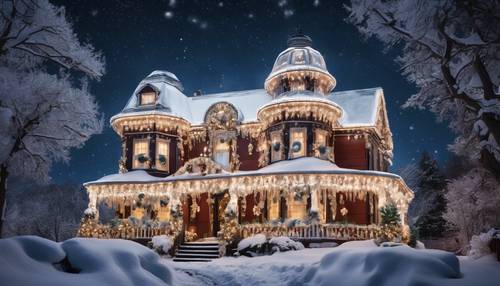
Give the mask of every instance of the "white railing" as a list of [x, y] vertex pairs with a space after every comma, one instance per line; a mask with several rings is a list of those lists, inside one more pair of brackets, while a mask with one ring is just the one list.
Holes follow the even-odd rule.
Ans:
[[151, 238], [158, 235], [166, 234], [170, 231], [168, 227], [142, 226], [133, 226], [115, 227], [111, 227], [108, 225], [97, 225], [93, 231], [91, 237], [102, 238], [111, 238], [130, 239]]
[[243, 238], [251, 236], [256, 234], [263, 233], [269, 236], [286, 236], [291, 238], [304, 239], [327, 239], [350, 240], [358, 240], [378, 238], [380, 231], [380, 227], [376, 225], [364, 225], [342, 224], [317, 224], [293, 226], [289, 227], [284, 225], [279, 225], [275, 226], [271, 225], [254, 224], [240, 225], [240, 234]]
[[169, 228], [151, 227], [146, 227], [142, 226], [144, 227], [134, 227], [133, 230], [133, 238], [151, 238], [154, 236], [162, 235], [167, 233], [168, 229]]

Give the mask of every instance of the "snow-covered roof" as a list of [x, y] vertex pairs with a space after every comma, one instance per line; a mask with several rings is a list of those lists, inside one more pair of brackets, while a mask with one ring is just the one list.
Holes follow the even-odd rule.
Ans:
[[[174, 74], [164, 71], [155, 71], [139, 83], [122, 112], [112, 117], [111, 121], [117, 118], [143, 114], [164, 114], [179, 117], [187, 120], [193, 125], [199, 125], [203, 123], [206, 113], [211, 106], [220, 102], [227, 102], [234, 106], [238, 112], [239, 118], [243, 123], [257, 121], [257, 111], [265, 105], [288, 100], [300, 100], [303, 96], [305, 100], [317, 100], [335, 104], [343, 108], [343, 116], [340, 121], [341, 125], [345, 127], [366, 126], [374, 126], [376, 121], [377, 107], [380, 102], [379, 98], [384, 94], [380, 87], [366, 89], [334, 92], [320, 97], [303, 92], [274, 99], [263, 89], [248, 90], [220, 93], [189, 97], [182, 92], [182, 86]], [[158, 97], [155, 105], [143, 106], [138, 105], [138, 94], [146, 85], [158, 92]]]
[[[164, 71], [154, 71], [139, 83], [122, 112], [112, 117], [111, 122], [116, 118], [130, 116], [133, 114], [150, 114], [152, 110], [161, 115], [161, 113], [186, 119], [189, 121], [191, 117], [191, 110], [189, 104], [189, 98], [182, 92], [183, 88], [177, 77], [172, 73]], [[140, 106], [138, 103], [139, 98], [138, 93], [146, 87], [150, 87], [156, 91], [158, 95], [155, 105]]]
[[264, 108], [264, 107], [276, 104], [284, 103], [289, 102], [320, 102], [333, 105], [341, 109], [342, 109], [337, 103], [329, 99], [324, 96], [314, 93], [310, 91], [292, 91], [284, 94], [284, 95], [270, 101], [260, 107], [259, 110]]
[[329, 161], [313, 157], [304, 157], [296, 159], [285, 160], [274, 163], [260, 169], [251, 171], [239, 171], [231, 173], [225, 172], [215, 174], [211, 174], [203, 176], [198, 174], [191, 174], [176, 176], [172, 175], [164, 178], [152, 176], [142, 170], [131, 171], [126, 173], [114, 174], [103, 177], [95, 181], [85, 183], [84, 186], [95, 184], [130, 183], [143, 183], [166, 182], [187, 180], [208, 179], [227, 177], [253, 176], [277, 174], [355, 174], [373, 176], [379, 176], [395, 178], [400, 178], [399, 176], [391, 173], [367, 170], [360, 170], [341, 168]]
[[331, 76], [328, 71], [323, 57], [318, 51], [309, 46], [303, 46], [297, 47], [293, 46], [288, 48], [279, 54], [275, 62], [271, 73], [269, 74], [268, 79], [269, 79], [281, 73], [290, 71], [303, 70], [311, 70], [321, 72], [327, 74]]
[[383, 95], [383, 90], [379, 87], [366, 89], [334, 92], [327, 96], [327, 98], [341, 106], [344, 111], [343, 116], [340, 121], [340, 124], [345, 127], [364, 126], [373, 126], [376, 124], [377, 116], [378, 104], [380, 104], [380, 99]]

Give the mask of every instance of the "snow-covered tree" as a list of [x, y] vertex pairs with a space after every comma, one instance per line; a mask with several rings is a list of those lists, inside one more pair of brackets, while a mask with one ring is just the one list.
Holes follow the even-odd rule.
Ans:
[[481, 167], [473, 167], [466, 175], [450, 181], [447, 186], [448, 190], [446, 194], [447, 206], [447, 210], [443, 217], [454, 226], [458, 233], [460, 242], [463, 248], [461, 252], [466, 252], [469, 241], [474, 234], [478, 234], [482, 232], [487, 231], [492, 227], [500, 227], [500, 213], [499, 209], [500, 203], [500, 187], [498, 183], [491, 172]]
[[[88, 89], [88, 79], [99, 79], [104, 72], [104, 58], [90, 45], [79, 41], [66, 17], [64, 8], [54, 6], [46, 0], [31, 1], [25, 0], [0, 1], [0, 215], [4, 212], [5, 199], [9, 174], [46, 181], [53, 161], [69, 161], [69, 152], [72, 147], [81, 147], [90, 136], [102, 130], [102, 120], [99, 116], [97, 104]], [[0, 218], [0, 231], [3, 222]]]
[[85, 192], [77, 184], [53, 184], [47, 185], [29, 184], [22, 182], [9, 189], [8, 200], [9, 198], [9, 205], [6, 215], [6, 221], [4, 231], [5, 236], [16, 235], [36, 235], [56, 241], [62, 241], [74, 237], [78, 230], [83, 213], [88, 203], [88, 199]]
[[441, 235], [445, 229], [445, 220], [442, 218], [446, 208], [446, 202], [444, 197], [446, 184], [445, 178], [438, 165], [436, 160], [428, 152], [423, 152], [418, 165], [420, 171], [420, 175], [415, 187], [415, 196], [410, 205], [409, 212], [413, 225], [418, 228], [420, 237], [432, 237]]
[[414, 0], [352, 0], [351, 5], [346, 7], [349, 12], [348, 21], [354, 24], [366, 38], [375, 37], [384, 43], [387, 49], [394, 47], [402, 48], [401, 56], [397, 60], [405, 76], [419, 88], [418, 92], [409, 98], [404, 106], [427, 109], [435, 113], [438, 119], [448, 121], [450, 126], [458, 135], [454, 144], [449, 148], [454, 152], [474, 158], [480, 158], [484, 166], [500, 177], [500, 96], [499, 92], [500, 74], [500, 7], [498, 0], [468, 1], [445, 0], [439, 1]]

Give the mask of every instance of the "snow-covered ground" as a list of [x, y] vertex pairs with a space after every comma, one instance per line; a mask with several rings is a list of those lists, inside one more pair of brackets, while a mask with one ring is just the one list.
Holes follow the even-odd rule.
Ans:
[[334, 285], [338, 286], [347, 285], [374, 285], [381, 286], [398, 285], [435, 285], [444, 286], [451, 285], [498, 286], [500, 279], [500, 263], [492, 256], [488, 256], [475, 260], [468, 257], [456, 257], [450, 253], [434, 250], [415, 250], [404, 246], [388, 248], [377, 247], [372, 243], [367, 241], [335, 248], [319, 248], [279, 253], [270, 256], [250, 257], [224, 257], [208, 263], [179, 263], [166, 259], [162, 261], [175, 270], [175, 275], [181, 285]]
[[112, 239], [114, 240], [75, 238], [58, 243], [35, 236], [19, 236], [14, 238], [0, 239], [0, 286], [61, 286], [65, 285], [80, 286], [118, 285], [123, 286], [130, 286], [141, 285], [156, 286], [179, 285], [175, 279], [173, 270], [164, 264], [160, 263], [160, 257], [150, 249], [131, 241]]
[[75, 238], [59, 243], [33, 236], [23, 236], [0, 240], [0, 286], [14, 286], [105, 285], [162, 285], [252, 285], [317, 285], [354, 286], [375, 285], [379, 286], [430, 285], [488, 286], [499, 285], [500, 277], [500, 265], [491, 254], [476, 260], [468, 257], [458, 257], [448, 252], [433, 250], [416, 250], [406, 246], [386, 247], [378, 247], [371, 241], [361, 241], [348, 243], [334, 248], [318, 248], [276, 253], [270, 256], [248, 257], [226, 257], [206, 263], [192, 263], [174, 262], [170, 259], [160, 257], [150, 249], [131, 241]]

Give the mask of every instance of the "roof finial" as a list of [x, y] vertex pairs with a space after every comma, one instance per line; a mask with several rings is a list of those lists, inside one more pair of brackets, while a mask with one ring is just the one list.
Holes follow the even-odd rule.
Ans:
[[290, 36], [287, 42], [288, 47], [301, 47], [312, 46], [312, 39], [308, 36], [304, 34], [303, 35], [302, 28], [298, 26], [294, 35]]

